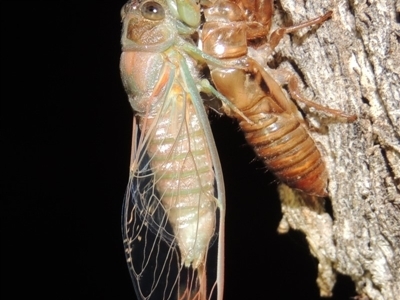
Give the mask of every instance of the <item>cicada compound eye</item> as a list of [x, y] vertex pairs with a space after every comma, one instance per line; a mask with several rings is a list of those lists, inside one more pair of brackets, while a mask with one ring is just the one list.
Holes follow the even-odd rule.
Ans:
[[150, 1], [145, 3], [141, 6], [141, 12], [143, 17], [150, 20], [157, 21], [161, 20], [165, 18], [165, 10], [163, 6], [157, 2], [154, 1]]

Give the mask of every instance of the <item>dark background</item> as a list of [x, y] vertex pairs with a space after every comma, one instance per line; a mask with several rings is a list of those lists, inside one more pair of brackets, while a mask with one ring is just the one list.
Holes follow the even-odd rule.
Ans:
[[[121, 207], [128, 176], [131, 135], [132, 112], [121, 84], [119, 75], [120, 35], [120, 9], [125, 1], [118, 0], [100, 1], [32, 1], [1, 1], [1, 138], [3, 179], [1, 183], [1, 245], [2, 299], [19, 299], [37, 296], [41, 299], [135, 299], [133, 288], [125, 262], [120, 229]], [[226, 278], [225, 299], [320, 299], [315, 281], [317, 273], [317, 261], [311, 256], [303, 236], [295, 232], [280, 236], [276, 232], [281, 215], [274, 178], [254, 157], [234, 121], [213, 115], [211, 122], [224, 172], [227, 194], [226, 253]], [[335, 290], [335, 299], [347, 299], [354, 294], [354, 288], [349, 279], [341, 276]]]

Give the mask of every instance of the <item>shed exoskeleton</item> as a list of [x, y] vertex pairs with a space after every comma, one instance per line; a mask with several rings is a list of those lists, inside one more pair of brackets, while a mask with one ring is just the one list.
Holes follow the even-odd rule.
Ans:
[[212, 6], [205, 8], [204, 13], [206, 21], [203, 26], [201, 35], [202, 49], [205, 53], [223, 60], [231, 65], [236, 63], [236, 67], [220, 67], [210, 66], [212, 80], [218, 91], [228, 98], [237, 109], [251, 121], [245, 120], [227, 107], [223, 106], [225, 113], [239, 120], [239, 124], [248, 142], [253, 148], [259, 158], [263, 160], [268, 169], [276, 175], [279, 180], [294, 188], [313, 196], [323, 197], [327, 196], [327, 186], [328, 174], [319, 150], [309, 133], [307, 125], [297, 107], [286, 95], [283, 91], [281, 85], [287, 83], [291, 97], [310, 106], [347, 121], [354, 121], [356, 117], [339, 111], [321, 106], [306, 99], [301, 95], [296, 78], [286, 71], [269, 69], [263, 60], [270, 55], [284, 35], [304, 27], [324, 22], [331, 16], [331, 12], [298, 25], [286, 28], [280, 28], [269, 34], [273, 12], [273, 1], [267, 0], [254, 1], [246, 0], [217, 0]]

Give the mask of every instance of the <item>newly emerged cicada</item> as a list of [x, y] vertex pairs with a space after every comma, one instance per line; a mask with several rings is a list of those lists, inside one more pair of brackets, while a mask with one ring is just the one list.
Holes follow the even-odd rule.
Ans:
[[124, 243], [128, 265], [138, 298], [159, 300], [174, 299], [215, 299], [222, 300], [223, 286], [223, 246], [225, 205], [223, 180], [218, 156], [205, 109], [199, 93], [202, 85], [196, 67], [198, 59], [207, 59], [190, 40], [189, 35], [200, 22], [200, 8], [193, 0], [131, 0], [122, 8], [122, 52], [120, 66], [123, 84], [135, 113], [133, 127], [132, 150], [129, 180], [124, 203], [122, 224]]
[[265, 61], [285, 34], [310, 25], [322, 23], [331, 16], [331, 12], [319, 17], [296, 26], [278, 29], [269, 35], [273, 10], [273, 1], [269, 0], [250, 1], [246, 0], [217, 0], [213, 5], [205, 9], [204, 13], [206, 21], [203, 26], [201, 37], [203, 51], [236, 67], [223, 68], [210, 66], [212, 80], [217, 89], [232, 102], [237, 109], [251, 121], [246, 120], [228, 107], [224, 106], [225, 113], [238, 119], [247, 141], [254, 149], [258, 157], [262, 159], [268, 169], [274, 173], [278, 179], [291, 187], [302, 191], [310, 195], [322, 197], [327, 195], [327, 182], [328, 176], [324, 162], [319, 151], [310, 135], [306, 124], [296, 105], [288, 98], [281, 88], [281, 84], [288, 84], [291, 96], [296, 100], [344, 119], [349, 120], [354, 120], [356, 116], [347, 115], [339, 111], [320, 106], [302, 97], [297, 87], [297, 80], [287, 72], [269, 69]]

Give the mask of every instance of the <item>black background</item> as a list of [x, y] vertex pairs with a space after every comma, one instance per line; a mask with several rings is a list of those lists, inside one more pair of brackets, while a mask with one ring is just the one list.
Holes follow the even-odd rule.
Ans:
[[[118, 65], [120, 52], [120, 9], [125, 1], [118, 0], [100, 1], [32, 1], [1, 1], [1, 131], [2, 165], [1, 198], [2, 244], [1, 249], [2, 299], [17, 299], [39, 297], [43, 299], [136, 299], [125, 261], [120, 230], [120, 219], [123, 196], [128, 177], [132, 113], [120, 81]], [[216, 140], [225, 178], [227, 198], [225, 299], [320, 299], [315, 281], [317, 273], [317, 261], [311, 256], [303, 236], [295, 232], [280, 236], [276, 232], [281, 215], [274, 177], [258, 162], [254, 160], [252, 151], [245, 143], [237, 125], [232, 120], [213, 115], [210, 120]], [[340, 276], [334, 299], [347, 299], [354, 294], [354, 288], [349, 279]]]

